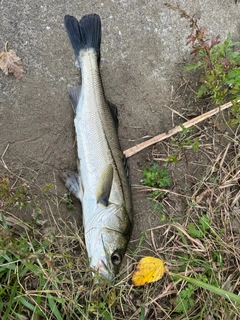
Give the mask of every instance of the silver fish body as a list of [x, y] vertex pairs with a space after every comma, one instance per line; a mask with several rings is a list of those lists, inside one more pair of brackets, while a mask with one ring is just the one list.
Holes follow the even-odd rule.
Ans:
[[79, 63], [81, 68], [82, 82], [81, 87], [68, 87], [70, 97], [75, 115], [74, 122], [77, 140], [78, 162], [78, 174], [69, 172], [64, 175], [67, 186], [74, 195], [79, 198], [82, 204], [85, 241], [91, 267], [109, 280], [113, 282], [118, 272], [130, 238], [132, 226], [131, 201], [130, 189], [117, 134], [116, 121], [114, 117], [116, 110], [108, 104], [105, 98], [100, 75], [99, 66], [100, 43], [101, 37], [101, 22], [98, 15], [92, 14], [83, 17], [79, 22], [72, 16], [65, 16], [65, 25]]

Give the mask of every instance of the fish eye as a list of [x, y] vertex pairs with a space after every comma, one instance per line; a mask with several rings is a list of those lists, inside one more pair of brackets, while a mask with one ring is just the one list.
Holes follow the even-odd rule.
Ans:
[[111, 259], [112, 263], [115, 265], [119, 265], [120, 264], [122, 259], [121, 260], [121, 255], [120, 254], [115, 252], [115, 253], [112, 254]]

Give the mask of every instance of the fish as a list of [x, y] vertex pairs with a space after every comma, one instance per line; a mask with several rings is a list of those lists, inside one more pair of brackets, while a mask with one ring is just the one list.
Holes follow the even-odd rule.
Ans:
[[127, 173], [127, 166], [120, 145], [117, 132], [118, 123], [117, 112], [117, 107], [106, 100], [100, 73], [101, 18], [96, 13], [83, 16], [79, 22], [75, 17], [68, 15], [64, 16], [64, 24], [71, 43], [79, 66], [81, 70], [82, 85], [75, 87], [68, 84], [68, 91], [73, 110], [75, 115], [74, 122], [77, 144], [77, 151], [78, 159], [77, 163], [78, 171], [74, 172], [69, 171], [64, 173], [65, 184], [72, 194], [81, 201], [82, 207], [85, 242], [91, 268], [94, 274], [98, 274], [111, 282], [115, 282], [131, 236], [133, 219], [132, 212], [131, 190]]

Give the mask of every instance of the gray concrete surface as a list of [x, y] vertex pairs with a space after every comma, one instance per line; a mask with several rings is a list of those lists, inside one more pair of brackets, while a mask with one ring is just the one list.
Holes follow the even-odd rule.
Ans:
[[[4, 160], [10, 170], [25, 177], [29, 181], [35, 181], [40, 187], [50, 182], [56, 182], [58, 195], [62, 196], [66, 190], [60, 178], [62, 171], [76, 168], [76, 155], [74, 141], [73, 116], [66, 88], [68, 83], [75, 85], [79, 83], [79, 70], [74, 66], [75, 58], [63, 25], [64, 14], [74, 15], [79, 18], [88, 13], [99, 13], [102, 21], [101, 72], [107, 99], [118, 105], [120, 123], [119, 134], [123, 150], [141, 141], [144, 136], [152, 136], [172, 128], [171, 114], [165, 106], [170, 104], [172, 90], [176, 90], [180, 83], [184, 64], [189, 58], [189, 50], [186, 46], [186, 38], [189, 33], [189, 23], [175, 12], [164, 6], [164, 0], [131, 0], [82, 1], [44, 0], [36, 1], [28, 0], [20, 1], [0, 0], [0, 49], [8, 41], [9, 47], [16, 50], [24, 65], [24, 76], [18, 81], [11, 75], [7, 77], [0, 71], [0, 156], [5, 151]], [[178, 0], [170, 3], [178, 4], [190, 14], [198, 14], [199, 24], [207, 27], [210, 35], [220, 35], [222, 40], [230, 31], [234, 40], [240, 40], [239, 25], [239, 4], [235, 4], [233, 0], [215, 0], [209, 1], [191, 0]], [[149, 218], [150, 206], [146, 199], [134, 189], [133, 191], [135, 222], [133, 239], [139, 237], [140, 232], [152, 226]], [[140, 172], [148, 159], [148, 149], [130, 159], [131, 178], [132, 184], [139, 183], [141, 176]], [[79, 214], [80, 206], [76, 205], [76, 210], [71, 214], [81, 223]], [[63, 219], [67, 220], [70, 214], [63, 211]]]

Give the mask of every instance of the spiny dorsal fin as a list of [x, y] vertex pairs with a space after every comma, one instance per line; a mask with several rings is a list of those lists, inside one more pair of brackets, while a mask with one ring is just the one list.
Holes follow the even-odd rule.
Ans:
[[100, 203], [104, 205], [104, 206], [108, 206], [109, 202], [108, 203], [109, 199], [113, 181], [113, 169], [112, 165], [108, 165], [107, 167], [103, 169], [100, 175], [97, 187], [96, 194], [97, 203]]

